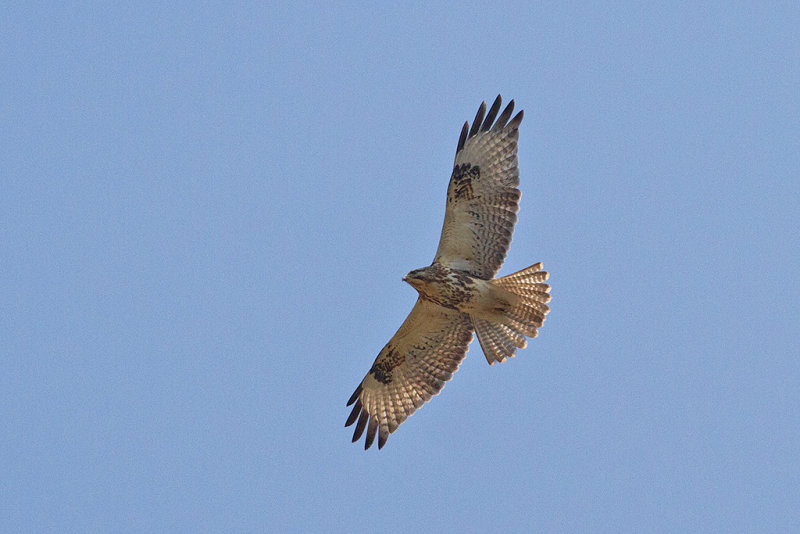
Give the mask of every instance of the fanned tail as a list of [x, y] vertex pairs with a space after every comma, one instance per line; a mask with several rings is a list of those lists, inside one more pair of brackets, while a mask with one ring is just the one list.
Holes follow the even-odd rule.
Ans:
[[542, 326], [549, 309], [546, 303], [550, 300], [550, 286], [544, 282], [550, 275], [542, 269], [542, 263], [537, 263], [529, 267], [515, 273], [493, 280], [492, 284], [502, 290], [504, 300], [510, 301], [508, 306], [503, 309], [503, 316], [495, 320], [474, 316], [472, 318], [479, 342], [490, 365], [496, 362], [504, 362], [509, 357], [513, 357], [517, 348], [526, 348], [527, 342], [526, 337], [535, 338], [538, 334], [538, 328]]

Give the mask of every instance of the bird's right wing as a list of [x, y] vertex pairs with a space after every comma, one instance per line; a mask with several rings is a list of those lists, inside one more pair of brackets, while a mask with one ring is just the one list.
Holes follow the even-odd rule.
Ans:
[[469, 316], [455, 310], [444, 308], [420, 298], [398, 331], [381, 351], [366, 376], [348, 401], [347, 406], [356, 403], [344, 426], [349, 426], [358, 420], [353, 437], [353, 443], [359, 439], [366, 428], [365, 450], [372, 446], [377, 431], [379, 448], [383, 447], [388, 436], [412, 413], [439, 392], [457, 369], [465, 356], [473, 331]]
[[523, 116], [522, 110], [512, 118], [514, 103], [513, 99], [497, 118], [502, 103], [499, 95], [487, 113], [485, 103], [481, 104], [471, 128], [467, 122], [462, 129], [448, 190], [445, 217], [439, 245], [434, 262], [467, 272], [482, 279], [491, 279], [503, 264], [517, 219], [518, 204], [520, 197], [518, 160], [517, 156], [519, 129]]

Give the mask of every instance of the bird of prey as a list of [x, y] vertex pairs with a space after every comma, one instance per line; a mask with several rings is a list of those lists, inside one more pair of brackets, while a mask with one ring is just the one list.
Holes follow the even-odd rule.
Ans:
[[522, 111], [513, 117], [514, 100], [498, 115], [502, 101], [499, 95], [487, 113], [485, 101], [481, 104], [471, 127], [467, 121], [462, 128], [447, 193], [445, 217], [437, 252], [431, 266], [411, 271], [402, 278], [419, 292], [418, 300], [401, 327], [381, 351], [370, 369], [348, 401], [347, 406], [355, 404], [344, 426], [356, 425], [352, 442], [357, 441], [366, 429], [365, 450], [372, 445], [377, 433], [379, 450], [390, 435], [417, 409], [439, 392], [457, 369], [465, 356], [474, 330], [489, 365], [514, 356], [516, 348], [526, 348], [528, 337], [535, 338], [549, 310], [550, 287], [543, 282], [549, 278], [540, 262], [508, 276], [493, 278], [503, 262], [511, 240], [520, 198], [517, 150]]

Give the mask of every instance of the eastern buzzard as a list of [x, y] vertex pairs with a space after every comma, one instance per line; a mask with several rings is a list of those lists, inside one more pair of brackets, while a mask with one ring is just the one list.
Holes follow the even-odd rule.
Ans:
[[356, 425], [352, 441], [358, 441], [366, 428], [365, 449], [371, 447], [377, 433], [379, 449], [383, 447], [389, 435], [418, 408], [440, 391], [459, 366], [475, 331], [488, 363], [503, 362], [527, 345], [526, 337], [535, 337], [549, 310], [550, 286], [544, 283], [548, 276], [539, 263], [502, 278], [493, 278], [503, 262], [511, 240], [520, 198], [517, 143], [523, 111], [511, 118], [514, 106], [513, 99], [500, 115], [501, 99], [499, 95], [487, 113], [485, 102], [481, 104], [471, 128], [465, 122], [458, 142], [454, 165], [448, 189], [444, 223], [436, 256], [430, 266], [409, 272], [403, 279], [418, 291], [419, 297], [411, 312], [395, 335], [380, 352], [370, 370], [350, 398], [347, 405], [355, 404], [345, 426]]

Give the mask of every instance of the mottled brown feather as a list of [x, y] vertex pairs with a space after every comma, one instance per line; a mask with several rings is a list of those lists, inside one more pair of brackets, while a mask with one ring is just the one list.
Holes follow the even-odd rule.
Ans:
[[366, 431], [365, 449], [370, 448], [377, 436], [379, 449], [384, 446], [388, 438], [408, 417], [440, 391], [458, 368], [472, 339], [473, 327], [478, 330], [480, 343], [489, 363], [502, 362], [528, 343], [525, 336], [535, 337], [548, 311], [549, 286], [543, 283], [548, 277], [539, 264], [494, 281], [516, 300], [505, 312], [505, 322], [492, 322], [462, 313], [455, 308], [469, 298], [473, 277], [490, 280], [502, 265], [513, 235], [520, 200], [517, 146], [522, 110], [512, 118], [514, 103], [513, 99], [498, 117], [503, 99], [498, 95], [487, 113], [485, 101], [479, 108], [471, 127], [468, 121], [463, 123], [448, 191], [444, 224], [433, 265], [425, 269], [425, 283], [435, 282], [437, 276], [449, 276], [448, 283], [438, 282], [443, 289], [432, 292], [421, 291], [421, 296], [397, 332], [381, 351], [367, 374], [348, 400], [347, 405], [354, 405], [345, 426], [355, 425], [352, 441], [357, 441]]
[[[358, 441], [368, 424], [365, 446], [370, 447], [377, 431], [380, 449], [390, 434], [411, 414], [434, 395], [440, 392], [446, 382], [458, 368], [466, 353], [468, 345], [472, 338], [472, 324], [469, 316], [460, 312], [442, 307], [420, 298], [403, 324], [377, 357], [372, 367], [353, 395], [355, 406], [345, 425], [350, 426], [358, 419], [352, 441]], [[381, 369], [381, 380], [376, 379], [375, 368]]]
[[[434, 261], [453, 268], [462, 270], [484, 279], [492, 278], [503, 263], [511, 240], [519, 206], [519, 175], [517, 151], [518, 128], [523, 116], [521, 112], [506, 125], [513, 110], [513, 100], [502, 113], [493, 127], [484, 120], [485, 103], [481, 105], [466, 140], [462, 143], [460, 138], [448, 191], [446, 210], [439, 246]], [[499, 96], [486, 118], [494, 117], [501, 106]]]

